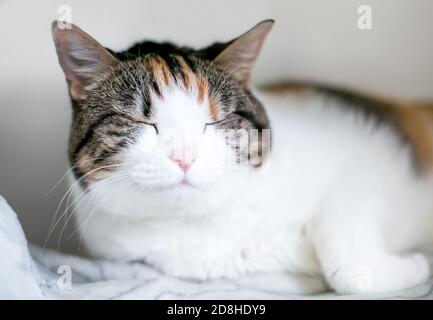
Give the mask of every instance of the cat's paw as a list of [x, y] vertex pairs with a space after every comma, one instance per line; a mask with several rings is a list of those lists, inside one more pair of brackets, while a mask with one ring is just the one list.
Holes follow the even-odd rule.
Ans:
[[430, 274], [430, 267], [427, 258], [420, 254], [405, 256], [386, 256], [381, 259], [377, 259], [373, 262], [364, 264], [358, 264], [340, 267], [326, 277], [329, 284], [338, 294], [367, 294], [388, 292], [411, 288], [426, 282]]

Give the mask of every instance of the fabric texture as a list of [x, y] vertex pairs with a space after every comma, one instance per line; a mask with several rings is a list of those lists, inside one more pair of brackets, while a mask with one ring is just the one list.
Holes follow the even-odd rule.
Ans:
[[[223, 279], [210, 281], [198, 281], [179, 279], [165, 275], [142, 263], [120, 263], [82, 258], [44, 249], [28, 243], [15, 213], [0, 195], [0, 250], [2, 257], [0, 264], [0, 299], [433, 299], [433, 277], [427, 283], [418, 287], [398, 292], [376, 295], [355, 295], [339, 296], [331, 292], [309, 295], [295, 293], [298, 292], [315, 292], [324, 288], [324, 283], [313, 278], [283, 274], [262, 274], [245, 276], [234, 280]], [[433, 265], [433, 255], [428, 256]]]

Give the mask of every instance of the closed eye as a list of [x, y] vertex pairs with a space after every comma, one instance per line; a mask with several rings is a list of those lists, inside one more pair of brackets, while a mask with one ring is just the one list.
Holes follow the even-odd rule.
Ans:
[[136, 122], [151, 126], [153, 126], [156, 132], [156, 134], [160, 134], [159, 133], [158, 127], [156, 123], [151, 123], [141, 120], [133, 120]]
[[222, 122], [226, 119], [222, 119], [214, 122], [209, 123], [205, 123], [204, 130], [203, 128], [203, 133], [205, 133], [208, 126], [211, 126]]
[[131, 121], [138, 123], [144, 124], [146, 125], [153, 126], [156, 132], [156, 134], [160, 134], [159, 133], [158, 127], [156, 123], [151, 123], [146, 121], [139, 118], [134, 117], [123, 113], [117, 113], [121, 116], [130, 120]]

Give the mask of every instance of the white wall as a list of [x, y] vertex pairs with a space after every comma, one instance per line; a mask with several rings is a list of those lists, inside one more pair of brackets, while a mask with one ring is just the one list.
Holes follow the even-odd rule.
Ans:
[[[245, 0], [231, 1], [204, 0], [162, 1], [126, 0], [96, 1], [80, 0], [44, 1], [0, 0], [0, 194], [4, 195], [18, 213], [30, 240], [42, 244], [47, 234], [50, 220], [65, 189], [63, 183], [48, 196], [43, 196], [62, 176], [67, 169], [66, 145], [70, 119], [70, 110], [64, 79], [56, 57], [50, 34], [50, 24], [57, 16], [57, 7], [62, 4], [71, 5], [73, 21], [105, 45], [117, 49], [125, 48], [134, 41], [146, 38], [172, 40], [182, 44], [200, 46], [216, 40], [224, 40], [238, 35], [262, 19], [275, 18], [276, 24], [259, 60], [254, 76], [256, 82], [291, 78], [326, 81], [408, 98], [433, 98], [433, 0], [326, 0], [284, 0], [262, 1]], [[362, 31], [357, 28], [357, 6], [368, 3], [373, 8], [373, 30]], [[72, 250], [77, 246], [72, 242], [62, 243], [61, 249]], [[58, 237], [56, 232], [50, 242], [50, 246], [56, 246]]]

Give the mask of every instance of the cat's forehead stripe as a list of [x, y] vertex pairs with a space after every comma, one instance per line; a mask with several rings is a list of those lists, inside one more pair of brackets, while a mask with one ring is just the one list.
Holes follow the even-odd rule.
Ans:
[[198, 90], [199, 85], [198, 84], [199, 80], [197, 76], [186, 62], [184, 58], [180, 56], [176, 56], [183, 71], [183, 76], [182, 78], [183, 84], [186, 90], [187, 89], [193, 87]]
[[208, 92], [208, 85], [209, 85], [207, 81], [203, 79], [199, 79], [198, 82], [198, 99], [199, 103], [203, 103], [205, 99], [206, 95]]
[[209, 114], [212, 119], [216, 120], [218, 115], [218, 109], [217, 104], [213, 97], [209, 97], [209, 82], [203, 77], [194, 72], [189, 63], [181, 55], [169, 55], [169, 57], [164, 57], [154, 54], [143, 57], [143, 64], [150, 74], [151, 78], [151, 88], [154, 93], [162, 98], [161, 88], [172, 86], [174, 85], [179, 86], [183, 89], [192, 91], [196, 93], [199, 104], [208, 103]]
[[161, 86], [164, 85], [168, 86], [171, 82], [172, 80], [172, 76], [169, 69], [167, 64], [160, 56], [156, 55], [154, 56], [145, 58], [144, 61], [145, 66], [147, 69], [152, 71], [152, 74], [154, 78], [158, 81]]

